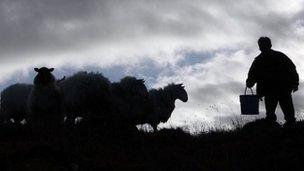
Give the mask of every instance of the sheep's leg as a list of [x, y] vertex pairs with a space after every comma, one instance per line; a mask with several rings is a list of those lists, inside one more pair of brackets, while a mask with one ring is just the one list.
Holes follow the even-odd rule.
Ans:
[[159, 125], [155, 124], [150, 125], [152, 126], [154, 132], [157, 132], [157, 126]]
[[75, 125], [75, 121], [76, 117], [69, 115], [68, 115], [66, 119], [66, 121], [65, 121], [68, 126], [72, 126]]

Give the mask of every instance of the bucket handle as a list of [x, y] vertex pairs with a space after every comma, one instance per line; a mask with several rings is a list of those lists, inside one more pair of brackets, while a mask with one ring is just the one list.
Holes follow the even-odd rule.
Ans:
[[250, 88], [246, 86], [245, 89], [244, 93], [246, 96], [247, 88], [251, 90], [252, 95], [254, 95], [252, 88]]

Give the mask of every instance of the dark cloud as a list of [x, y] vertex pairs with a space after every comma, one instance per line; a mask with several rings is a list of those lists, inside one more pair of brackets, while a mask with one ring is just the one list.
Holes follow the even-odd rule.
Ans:
[[[2, 0], [0, 3], [0, 19], [1, 23], [0, 28], [1, 40], [0, 42], [1, 58], [20, 58], [24, 56], [32, 54], [43, 54], [47, 53], [56, 54], [71, 51], [76, 51], [98, 45], [105, 45], [122, 42], [132, 42], [148, 40], [152, 37], [161, 38], [172, 38], [181, 41], [200, 38], [202, 42], [210, 40], [210, 36], [218, 36], [228, 34], [237, 36], [254, 35], [259, 35], [265, 33], [269, 34], [274, 37], [282, 37], [290, 34], [290, 27], [294, 21], [290, 19], [292, 14], [284, 13], [271, 8], [271, 4], [263, 1], [255, 2], [239, 1], [235, 2], [227, 1], [180, 1], [172, 3], [170, 0], [162, 1], [139, 1], [135, 0], [127, 1], [85, 0], [87, 1], [77, 0], [55, 0], [51, 1], [43, 0]], [[224, 40], [217, 38], [218, 43]], [[273, 4], [280, 3], [274, 1]], [[219, 45], [210, 45], [216, 47]]]
[[[246, 39], [249, 42], [256, 39], [256, 35], [260, 35], [266, 33], [271, 36], [279, 38], [285, 35], [290, 35], [289, 31], [293, 21], [289, 19], [298, 15], [290, 14], [286, 13], [282, 16], [279, 10], [272, 9], [278, 2], [271, 3], [262, 1], [256, 2], [238, 1], [231, 3], [231, 1], [180, 1], [172, 3], [170, 0], [162, 1], [139, 1], [135, 0], [127, 1], [121, 1], [117, 0], [109, 1], [105, 1], [89, 0], [85, 1], [77, 0], [73, 1], [67, 0], [56, 0], [52, 1], [42, 0], [4, 0], [0, 2], [0, 33], [1, 37], [0, 46], [0, 62], [22, 60], [21, 58], [32, 58], [31, 60], [45, 57], [44, 61], [52, 61], [51, 57], [57, 57], [63, 54], [69, 53], [71, 54], [86, 51], [91, 48], [106, 47], [110, 47], [116, 51], [126, 47], [136, 49], [138, 55], [145, 53], [145, 49], [140, 49], [138, 45], [151, 41], [151, 45], [162, 43], [163, 39], [168, 39], [164, 46], [154, 50], [157, 51], [168, 48], [165, 46], [176, 48], [181, 45], [171, 45], [177, 42], [190, 47], [201, 42], [203, 49], [215, 48], [234, 46], [236, 42], [244, 44], [242, 39]], [[97, 54], [100, 52], [91, 52], [96, 56], [100, 55], [99, 59], [104, 59], [104, 54]], [[192, 57], [186, 60], [196, 60], [198, 58]], [[198, 41], [192, 45], [191, 40]], [[87, 58], [84, 52], [83, 57], [77, 58]], [[119, 55], [129, 55], [123, 53]], [[234, 39], [241, 39], [237, 41]]]
[[85, 48], [99, 44], [111, 43], [117, 41], [131, 41], [135, 38], [139, 38], [153, 36], [183, 36], [195, 35], [201, 28], [200, 24], [196, 22], [197, 20], [193, 19], [194, 7], [183, 7], [182, 4], [173, 5], [168, 3], [135, 1], [101, 1], [91, 0], [85, 1], [77, 0], [73, 1], [65, 0], [56, 0], [52, 1], [42, 0], [26, 0], [22, 1], [16, 0], [3, 0], [0, 4], [0, 17], [2, 22], [0, 26], [1, 39], [0, 43], [1, 57], [17, 55], [22, 52], [33, 53], [37, 52], [51, 53], [62, 52], [79, 48]]
[[24, 50], [28, 48], [34, 48], [30, 50], [35, 50], [34, 45], [38, 46], [38, 48], [42, 48], [46, 46], [52, 47], [56, 46], [60, 47], [64, 38], [60, 36], [66, 36], [68, 40], [78, 30], [72, 31], [73, 25], [74, 24], [76, 28], [78, 23], [80, 27], [84, 24], [84, 21], [88, 20], [94, 7], [94, 1], [82, 1], [78, 0], [72, 1], [49, 1], [27, 0], [23, 1], [17, 0], [4, 0], [0, 2], [1, 14], [1, 22], [0, 31], [2, 36], [0, 43], [2, 50], [6, 49], [11, 50], [15, 49], [20, 50]]

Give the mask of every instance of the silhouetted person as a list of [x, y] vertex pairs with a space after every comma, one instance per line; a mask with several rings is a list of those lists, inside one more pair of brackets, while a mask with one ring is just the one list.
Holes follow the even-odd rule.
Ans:
[[278, 102], [284, 114], [285, 121], [285, 125], [293, 125], [296, 121], [293, 103], [291, 93], [298, 90], [299, 80], [298, 74], [295, 66], [293, 63], [284, 53], [277, 51], [271, 49], [272, 46], [271, 41], [268, 37], [260, 37], [258, 41], [259, 48], [261, 52], [255, 59], [252, 64], [250, 68], [246, 82], [246, 86], [250, 88], [254, 86], [255, 83], [257, 83], [257, 94], [260, 98], [264, 97], [265, 102], [266, 114], [266, 120], [275, 122], [277, 118], [275, 112]]

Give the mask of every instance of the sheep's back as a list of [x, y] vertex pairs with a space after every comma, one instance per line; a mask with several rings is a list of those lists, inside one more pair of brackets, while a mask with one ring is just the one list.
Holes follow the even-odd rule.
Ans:
[[151, 106], [151, 112], [148, 118], [149, 123], [153, 123], [158, 124], [161, 122], [166, 122], [170, 117], [173, 111], [174, 107], [168, 106], [168, 102], [165, 102], [163, 98], [165, 95], [165, 93], [163, 89], [157, 89], [159, 90], [153, 89], [149, 91], [149, 99]]
[[31, 117], [51, 117], [61, 115], [61, 97], [60, 90], [55, 86], [48, 86], [44, 87], [34, 87], [31, 92], [29, 98], [29, 106], [31, 114]]
[[111, 106], [111, 111], [109, 115], [108, 114], [108, 119], [119, 124], [127, 125], [131, 125], [142, 124], [146, 119], [147, 114], [149, 110], [148, 108], [149, 104], [148, 98], [143, 96], [139, 93], [137, 94], [124, 87], [119, 83], [112, 83], [111, 86], [111, 94], [110, 98]]
[[20, 83], [9, 86], [1, 92], [1, 116], [7, 119], [10, 118], [22, 118], [26, 117], [27, 113], [28, 113], [27, 108], [27, 101], [30, 93], [33, 86], [28, 84], [18, 84]]
[[66, 113], [72, 113], [78, 115], [83, 116], [87, 114], [93, 114], [95, 115], [103, 112], [108, 105], [106, 101], [106, 96], [108, 96], [109, 90], [109, 81], [99, 73], [92, 73], [80, 72], [70, 77], [65, 80], [60, 84], [63, 94], [64, 107]]

